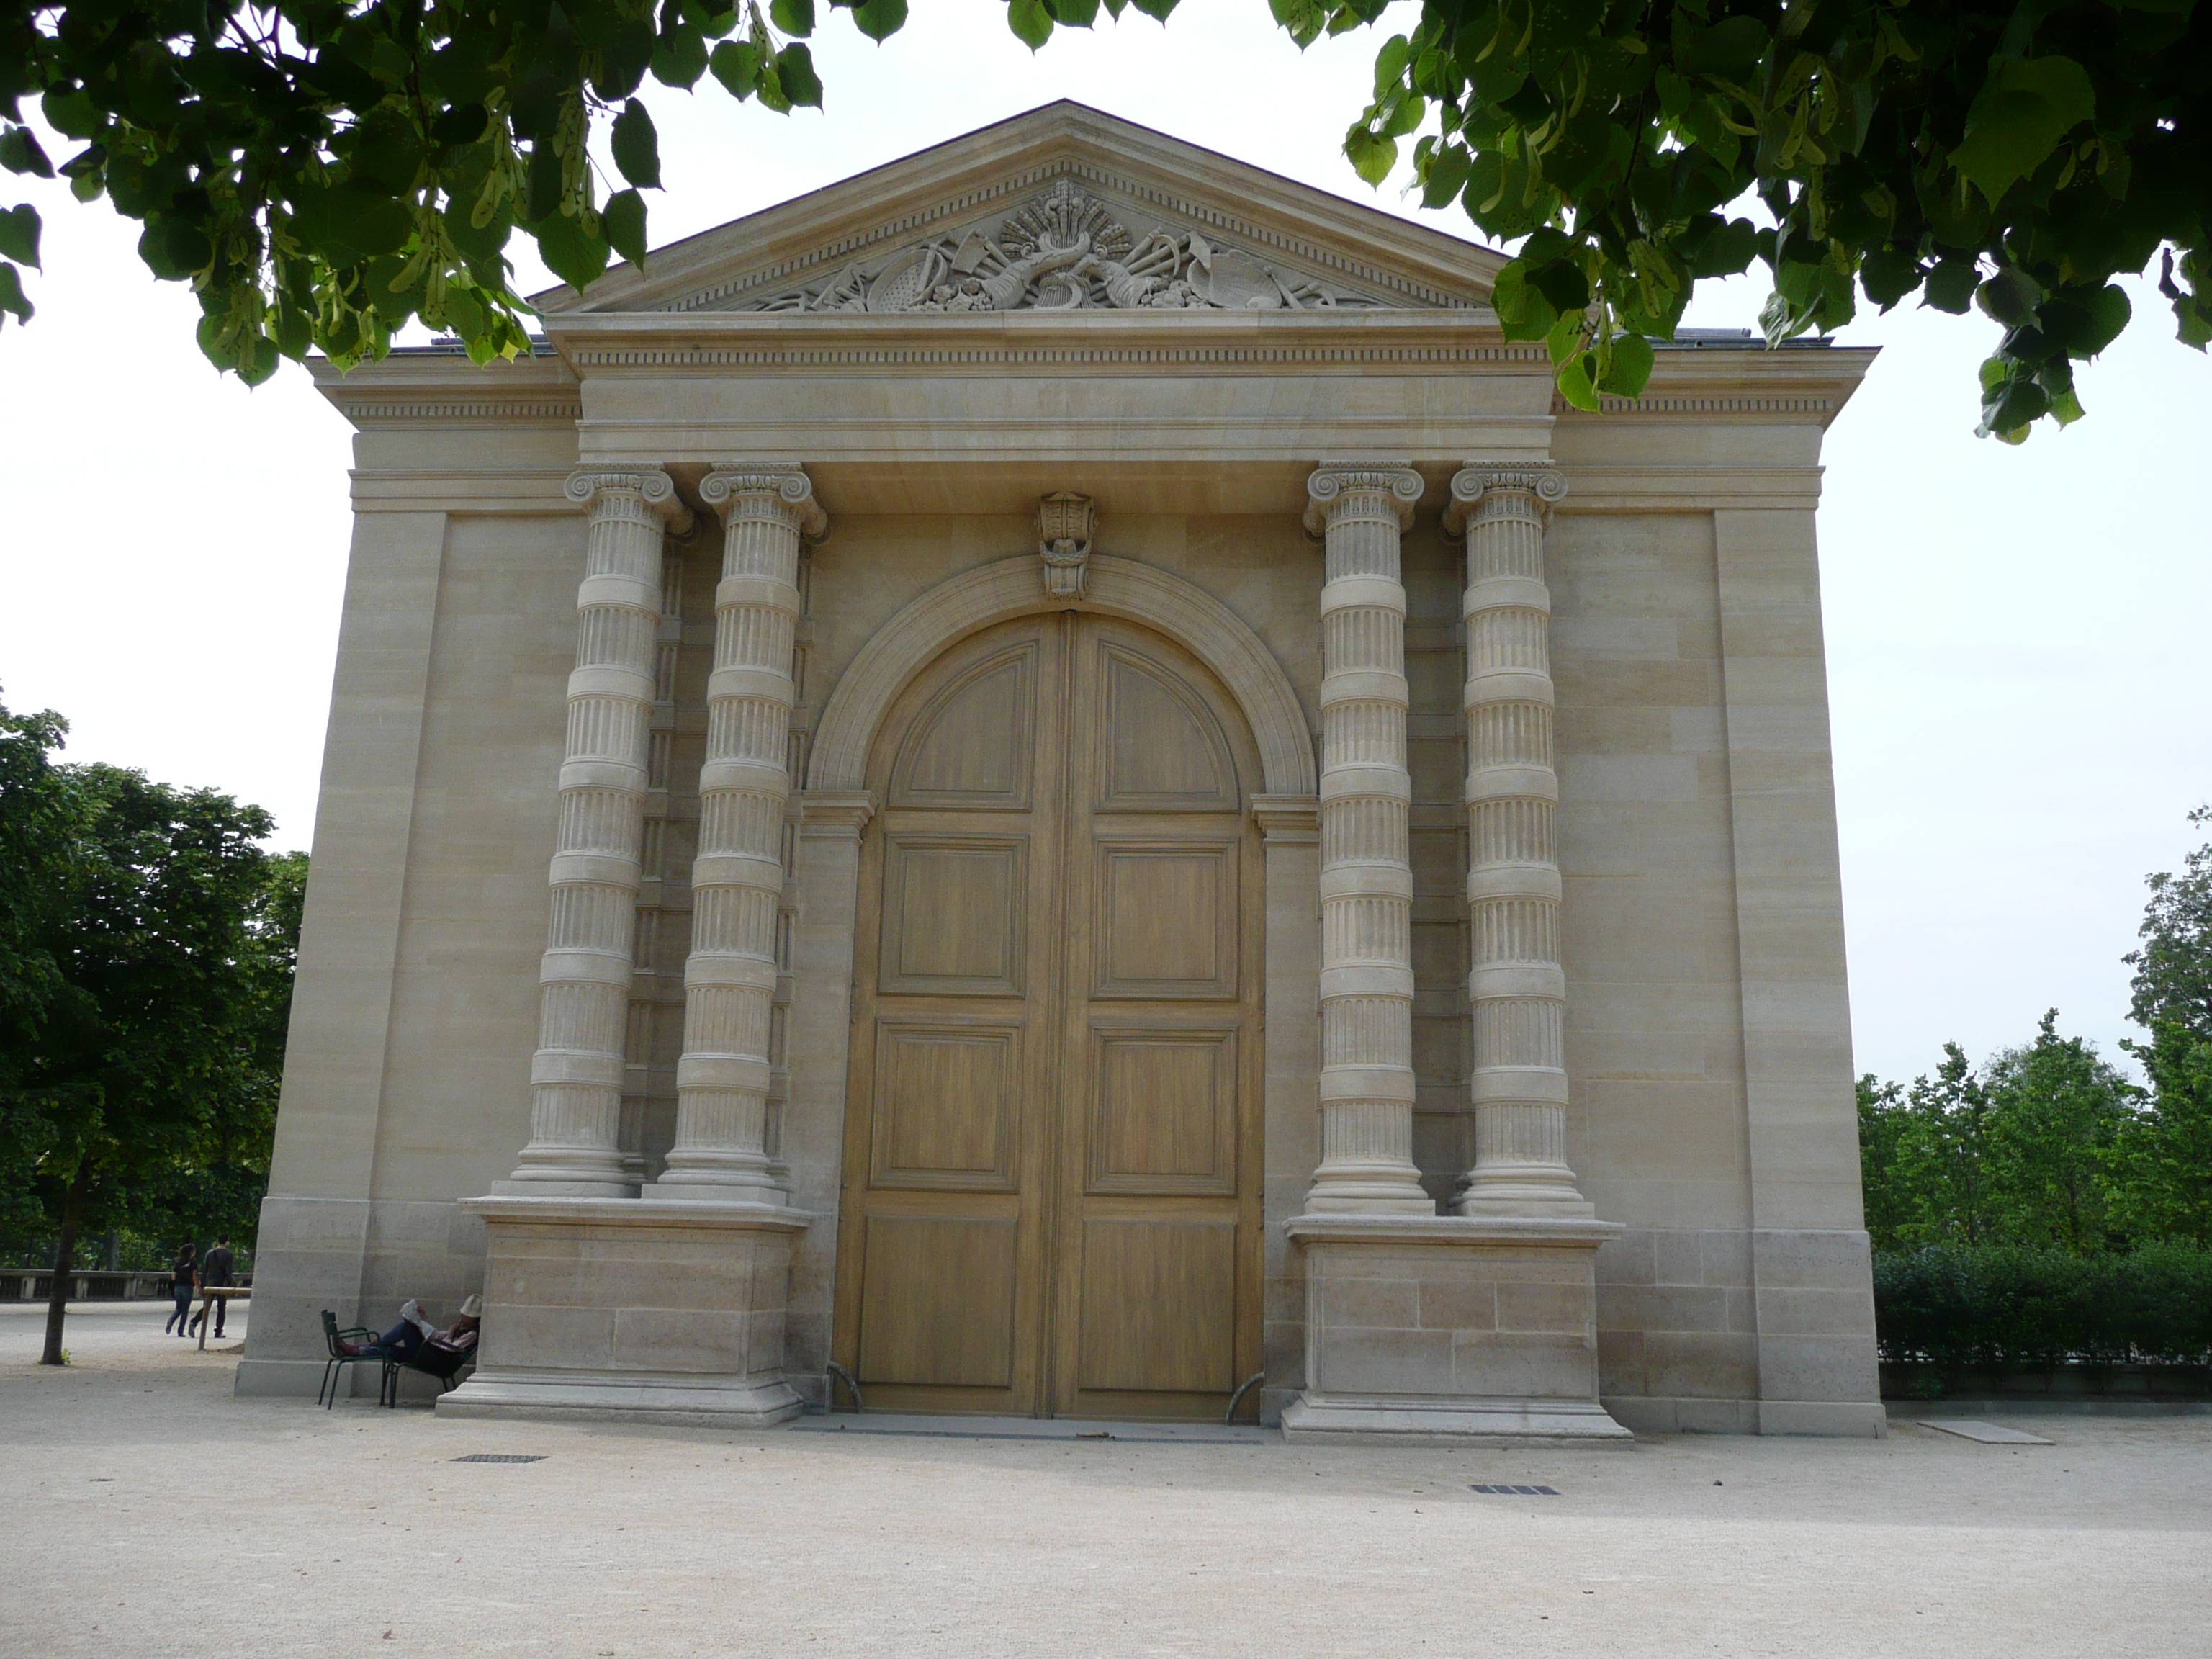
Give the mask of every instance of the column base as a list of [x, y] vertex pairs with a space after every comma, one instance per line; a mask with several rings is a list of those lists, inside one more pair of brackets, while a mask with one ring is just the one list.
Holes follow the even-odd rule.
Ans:
[[1634, 1438], [1598, 1401], [1595, 1267], [1597, 1248], [1622, 1230], [1617, 1224], [1571, 1217], [1356, 1216], [1308, 1213], [1285, 1223], [1285, 1232], [1303, 1255], [1306, 1288], [1305, 1389], [1282, 1417], [1286, 1437], [1413, 1443], [1628, 1445]]
[[1454, 1200], [1450, 1213], [1459, 1217], [1482, 1219], [1515, 1219], [1529, 1218], [1595, 1220], [1595, 1205], [1576, 1194], [1530, 1196], [1520, 1194], [1498, 1196], [1470, 1190]]
[[512, 1177], [490, 1183], [493, 1196], [539, 1197], [565, 1199], [635, 1199], [639, 1190], [636, 1185], [617, 1177], [604, 1180], [558, 1177]]
[[482, 1358], [471, 1380], [438, 1401], [439, 1411], [458, 1416], [544, 1417], [753, 1427], [781, 1421], [803, 1407], [782, 1375], [792, 1242], [814, 1218], [775, 1203], [719, 1201], [711, 1195], [628, 1199], [554, 1197], [535, 1194], [481, 1197], [463, 1205], [487, 1224]]
[[645, 1183], [639, 1193], [643, 1200], [687, 1202], [739, 1203], [782, 1207], [788, 1200], [787, 1189], [779, 1185], [737, 1179], [665, 1174], [659, 1180]]
[[1631, 1447], [1636, 1437], [1596, 1403], [1533, 1398], [1416, 1401], [1396, 1395], [1341, 1396], [1318, 1395], [1310, 1389], [1284, 1411], [1280, 1431], [1286, 1440], [1343, 1443], [1376, 1442], [1412, 1445], [1507, 1445], [1550, 1447]]
[[786, 1382], [736, 1383], [678, 1374], [646, 1373], [602, 1373], [568, 1381], [538, 1371], [502, 1371], [479, 1368], [465, 1384], [436, 1401], [440, 1416], [468, 1419], [613, 1421], [670, 1425], [748, 1429], [770, 1426], [802, 1413], [805, 1404]]

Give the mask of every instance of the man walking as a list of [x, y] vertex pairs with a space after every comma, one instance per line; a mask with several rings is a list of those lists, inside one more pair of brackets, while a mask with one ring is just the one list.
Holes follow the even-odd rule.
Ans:
[[[203, 1260], [200, 1266], [200, 1284], [203, 1291], [229, 1287], [233, 1282], [234, 1257], [226, 1235], [219, 1237], [216, 1247]], [[213, 1298], [213, 1337], [219, 1339], [224, 1335], [225, 1319], [228, 1297]], [[193, 1317], [192, 1325], [195, 1332], [206, 1315], [205, 1307]]]

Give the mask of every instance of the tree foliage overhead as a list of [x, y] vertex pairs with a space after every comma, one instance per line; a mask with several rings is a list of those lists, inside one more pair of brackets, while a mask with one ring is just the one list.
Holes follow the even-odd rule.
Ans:
[[[1595, 408], [1599, 392], [1639, 392], [1653, 363], [1649, 341], [1673, 334], [1696, 282], [1768, 265], [1774, 289], [1761, 319], [1770, 343], [1850, 320], [1859, 293], [1885, 311], [1911, 295], [1948, 313], [1979, 307], [2003, 331], [1981, 372], [1982, 430], [2016, 442], [2039, 418], [2076, 419], [2073, 365], [2103, 350], [2130, 319], [2117, 276], [2156, 266], [2182, 341], [2202, 350], [2211, 336], [2212, 8], [2191, 0], [1424, 0], [1419, 25], [1381, 49], [1372, 104], [1347, 135], [1346, 155], [1370, 181], [1387, 178], [1407, 137], [1425, 205], [1460, 204], [1486, 234], [1522, 245], [1499, 279], [1495, 305], [1509, 337], [1547, 340], [1569, 401]], [[1378, 17], [1385, 0], [1270, 0], [1301, 41]], [[1767, 222], [1735, 211], [1755, 198]]]
[[[1774, 291], [1762, 319], [1771, 343], [1849, 321], [1861, 295], [1886, 310], [1911, 296], [1953, 313], [1979, 307], [2002, 331], [1980, 375], [1984, 430], [2017, 441], [2037, 420], [2078, 417], [2072, 365], [2099, 354], [2130, 320], [2118, 276], [2153, 269], [2187, 344], [2212, 341], [2211, 171], [2212, 4], [2178, 0], [1424, 0], [1418, 26], [1380, 47], [1371, 104], [1346, 135], [1346, 155], [1370, 183], [1389, 176], [1406, 140], [1424, 204], [1462, 206], [1485, 234], [1520, 246], [1499, 278], [1494, 304], [1510, 337], [1546, 340], [1571, 403], [1639, 392], [1698, 283], [1768, 265]], [[504, 248], [519, 230], [572, 287], [647, 251], [645, 192], [660, 185], [657, 136], [642, 90], [718, 85], [780, 112], [823, 102], [810, 48], [818, 0], [0, 0], [0, 166], [68, 179], [145, 226], [139, 249], [155, 273], [195, 287], [206, 354], [252, 381], [314, 349], [343, 366], [380, 355], [410, 318], [455, 332], [479, 362], [525, 348], [529, 307], [512, 289]], [[18, 268], [36, 265], [40, 222], [29, 204], [0, 210], [0, 313], [31, 314]], [[1268, 0], [1299, 45], [1379, 20], [1389, 0]], [[1035, 49], [1060, 27], [1090, 27], [1102, 0], [1007, 0], [1008, 27]], [[908, 0], [827, 0], [877, 41], [904, 25]], [[56, 161], [22, 120], [27, 99], [77, 148]], [[1103, 0], [1105, 10], [1168, 17], [1176, 0]]]
[[[534, 239], [549, 268], [581, 289], [614, 258], [641, 260], [647, 243], [645, 191], [660, 184], [656, 131], [640, 89], [646, 81], [687, 89], [709, 76], [734, 94], [784, 111], [823, 97], [803, 37], [813, 30], [813, 0], [0, 0], [0, 162], [18, 173], [65, 175], [80, 200], [102, 197], [145, 227], [138, 251], [156, 276], [191, 283], [204, 308], [198, 340], [211, 360], [252, 383], [313, 349], [343, 366], [380, 356], [410, 317], [458, 334], [477, 362], [526, 349], [527, 307], [513, 289], [504, 248], [517, 228]], [[0, 256], [35, 265], [40, 222], [27, 204], [0, 218]], [[854, 20], [879, 39], [903, 21], [905, 0], [865, 0]], [[82, 146], [57, 161], [20, 118], [33, 97], [47, 125]], [[0, 307], [29, 317], [17, 270], [0, 262]], [[621, 185], [601, 177], [587, 148], [594, 127], [604, 130]]]

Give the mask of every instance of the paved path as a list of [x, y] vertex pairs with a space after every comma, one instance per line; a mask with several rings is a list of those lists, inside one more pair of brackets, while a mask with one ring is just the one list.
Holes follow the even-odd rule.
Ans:
[[[1675, 1655], [2191, 1659], [2212, 1650], [2212, 1419], [2034, 1419], [2054, 1446], [1990, 1445], [1907, 1427], [1885, 1443], [1660, 1437], [1626, 1453], [1386, 1452], [1265, 1443], [1170, 1443], [779, 1432], [750, 1435], [439, 1420], [423, 1408], [233, 1398], [234, 1358], [159, 1335], [166, 1303], [73, 1310], [67, 1371], [34, 1366], [42, 1310], [0, 1304], [1, 1653], [152, 1659], [153, 1656], [898, 1656], [1339, 1659], [1362, 1655], [1665, 1659]], [[1475, 1484], [1553, 1486], [1559, 1497], [1477, 1495]], [[456, 1463], [472, 1453], [538, 1454], [526, 1464]]]

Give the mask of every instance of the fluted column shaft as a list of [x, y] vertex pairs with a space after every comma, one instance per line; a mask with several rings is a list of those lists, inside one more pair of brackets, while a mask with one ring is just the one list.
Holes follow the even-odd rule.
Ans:
[[579, 471], [565, 484], [568, 498], [590, 508], [586, 573], [579, 590], [577, 658], [568, 682], [567, 732], [555, 854], [551, 861], [549, 936], [542, 963], [540, 1036], [533, 1061], [531, 1139], [504, 1189], [577, 1195], [622, 1195], [635, 1192], [619, 1147], [627, 1006], [630, 990], [661, 586], [664, 538], [672, 522], [688, 528], [690, 516], [659, 471]]
[[1470, 465], [1454, 477], [1447, 529], [1465, 530], [1468, 758], [1466, 795], [1470, 829], [1468, 888], [1473, 939], [1469, 985], [1474, 1042], [1471, 1097], [1476, 1119], [1475, 1161], [1453, 1206], [1461, 1215], [1591, 1215], [1565, 1158], [1565, 980], [1558, 941], [1562, 890], [1555, 830], [1559, 789], [1554, 747], [1554, 694], [1548, 650], [1550, 597], [1545, 573], [1545, 533], [1550, 507], [1565, 495], [1565, 479], [1544, 467]]
[[707, 752], [700, 779], [701, 822], [692, 885], [692, 941], [686, 969], [684, 1049], [678, 1073], [678, 1110], [676, 1139], [656, 1190], [670, 1195], [781, 1201], [766, 1147], [771, 1010], [777, 979], [776, 937], [785, 873], [785, 810], [791, 790], [788, 726], [795, 697], [793, 659], [801, 602], [797, 577], [802, 537], [818, 540], [828, 524], [802, 470], [763, 466], [717, 470], [702, 483], [702, 496], [725, 518], [724, 562], [717, 591], [715, 658], [708, 689]]
[[1330, 464], [1309, 478], [1308, 529], [1323, 537], [1321, 823], [1322, 1153], [1306, 1204], [1309, 1211], [1434, 1214], [1435, 1204], [1422, 1190], [1412, 1155], [1413, 975], [1411, 954], [1410, 779], [1406, 744], [1408, 687], [1404, 671], [1405, 594], [1401, 569], [1401, 539], [1423, 489], [1420, 476], [1405, 467]]

